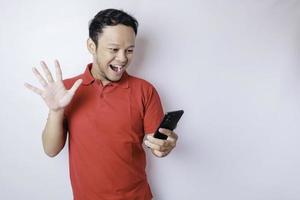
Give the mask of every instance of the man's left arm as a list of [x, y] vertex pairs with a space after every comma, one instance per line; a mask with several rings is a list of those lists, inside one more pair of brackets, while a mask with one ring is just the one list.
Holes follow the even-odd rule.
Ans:
[[153, 154], [158, 157], [164, 157], [166, 156], [175, 148], [178, 138], [177, 134], [173, 131], [166, 129], [160, 128], [159, 131], [160, 132], [168, 136], [169, 137], [165, 140], [160, 139], [156, 138], [153, 137], [154, 134], [148, 134], [144, 142], [147, 147], [151, 148]]

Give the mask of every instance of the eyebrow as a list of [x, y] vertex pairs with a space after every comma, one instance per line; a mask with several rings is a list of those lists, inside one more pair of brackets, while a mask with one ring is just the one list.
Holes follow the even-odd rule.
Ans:
[[[107, 44], [110, 46], [119, 46], [119, 44], [111, 43]], [[126, 48], [129, 48], [136, 47], [134, 46], [136, 45], [131, 45]]]

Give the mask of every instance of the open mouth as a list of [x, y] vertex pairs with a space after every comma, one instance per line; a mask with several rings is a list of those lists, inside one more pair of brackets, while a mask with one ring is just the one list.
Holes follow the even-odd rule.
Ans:
[[120, 72], [123, 71], [123, 70], [125, 66], [126, 65], [114, 65], [110, 64], [109, 66], [112, 70], [116, 72]]

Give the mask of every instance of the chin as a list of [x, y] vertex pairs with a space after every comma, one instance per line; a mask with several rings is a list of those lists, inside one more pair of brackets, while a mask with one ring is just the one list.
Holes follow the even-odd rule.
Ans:
[[110, 76], [108, 77], [110, 81], [116, 82], [120, 80], [123, 74], [120, 76]]
[[113, 79], [109, 79], [113, 82], [116, 82], [120, 81], [121, 78], [117, 78]]

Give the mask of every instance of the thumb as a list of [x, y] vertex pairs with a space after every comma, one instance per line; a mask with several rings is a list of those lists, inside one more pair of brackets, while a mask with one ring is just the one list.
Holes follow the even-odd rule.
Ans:
[[82, 79], [78, 79], [73, 85], [71, 89], [69, 91], [71, 94], [72, 96], [74, 94], [81, 84], [82, 83]]

